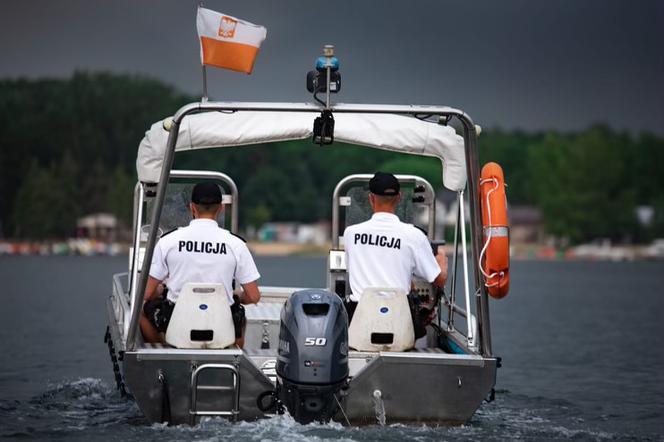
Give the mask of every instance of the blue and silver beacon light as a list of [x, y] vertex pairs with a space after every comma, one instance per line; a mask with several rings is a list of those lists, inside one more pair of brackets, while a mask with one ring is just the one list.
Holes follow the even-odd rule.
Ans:
[[[313, 142], [321, 145], [332, 144], [334, 140], [334, 120], [330, 104], [330, 94], [339, 92], [341, 88], [341, 75], [339, 71], [339, 61], [334, 55], [334, 46], [330, 45], [325, 45], [323, 49], [323, 56], [317, 58], [315, 66], [315, 70], [309, 71], [307, 75], [307, 90], [312, 93], [315, 100], [323, 106], [323, 109], [320, 116], [315, 119], [313, 130]], [[325, 102], [318, 98], [317, 93], [324, 92], [326, 95]]]
[[[341, 86], [341, 75], [339, 71], [339, 62], [338, 58], [334, 56], [334, 46], [330, 45], [325, 45], [323, 49], [323, 56], [317, 58], [315, 65], [315, 70], [307, 72], [307, 90], [314, 95], [315, 99], [329, 109], [329, 93], [339, 93]], [[328, 96], [325, 103], [318, 99], [317, 94], [322, 92], [326, 93]]]

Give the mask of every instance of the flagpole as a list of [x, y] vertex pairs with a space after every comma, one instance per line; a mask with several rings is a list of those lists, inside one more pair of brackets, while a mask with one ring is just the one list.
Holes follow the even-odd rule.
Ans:
[[206, 66], [204, 63], [202, 66], [202, 72], [203, 90], [203, 94], [201, 100], [202, 104], [208, 102], [207, 80], [207, 75]]
[[[202, 64], [202, 75], [203, 89], [202, 93], [201, 102], [204, 103], [208, 102], [207, 76], [207, 73], [206, 66], [203, 62], [203, 60], [201, 60]], [[202, 0], [199, 0], [197, 10], [203, 7], [204, 5]]]

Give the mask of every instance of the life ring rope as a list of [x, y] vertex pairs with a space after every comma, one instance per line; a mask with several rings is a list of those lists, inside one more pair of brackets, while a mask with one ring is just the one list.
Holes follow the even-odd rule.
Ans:
[[493, 177], [480, 180], [480, 186], [489, 182], [494, 182], [494, 187], [487, 192], [486, 199], [488, 222], [488, 234], [484, 245], [480, 253], [478, 264], [478, 266], [482, 274], [486, 278], [485, 285], [487, 287], [493, 287], [498, 285], [498, 281], [491, 284], [488, 283], [489, 280], [497, 276], [501, 277], [504, 276], [504, 271], [488, 274], [482, 266], [482, 262], [487, 249], [492, 238], [493, 228], [492, 230], [491, 208], [489, 196], [498, 189], [499, 183], [497, 179]]

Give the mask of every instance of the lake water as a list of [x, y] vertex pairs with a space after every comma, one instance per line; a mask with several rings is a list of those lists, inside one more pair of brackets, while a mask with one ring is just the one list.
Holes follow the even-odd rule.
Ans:
[[[147, 424], [134, 402], [122, 400], [116, 393], [108, 353], [103, 341], [106, 320], [104, 303], [111, 290], [111, 274], [125, 270], [126, 258], [105, 257], [0, 257], [0, 438], [7, 440], [206, 440], [341, 440], [345, 441], [460, 440], [664, 440], [664, 298], [664, 262], [609, 263], [599, 262], [514, 262], [512, 266], [512, 291], [506, 299], [490, 302], [494, 352], [503, 358], [503, 366], [498, 372], [496, 401], [483, 404], [469, 423], [459, 427], [406, 426], [396, 425], [346, 428], [338, 424], [301, 426], [287, 416], [233, 425], [221, 420], [209, 420], [194, 428]], [[266, 285], [324, 286], [324, 258], [263, 258], [256, 259]]]

